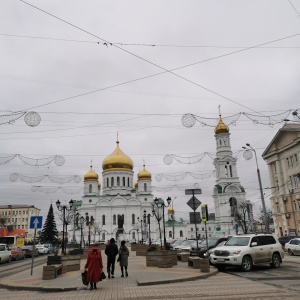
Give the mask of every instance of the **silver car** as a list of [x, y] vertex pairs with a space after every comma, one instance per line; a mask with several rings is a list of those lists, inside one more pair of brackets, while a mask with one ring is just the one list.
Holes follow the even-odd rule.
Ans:
[[285, 249], [288, 251], [289, 255], [300, 255], [300, 238], [295, 238], [289, 241], [289, 242], [285, 244]]

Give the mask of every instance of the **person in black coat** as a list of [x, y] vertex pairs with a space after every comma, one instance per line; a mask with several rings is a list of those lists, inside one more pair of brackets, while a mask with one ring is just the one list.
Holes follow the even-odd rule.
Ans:
[[108, 278], [114, 278], [115, 263], [116, 257], [118, 253], [118, 248], [115, 242], [115, 239], [111, 237], [110, 242], [106, 247], [105, 249], [105, 253], [107, 256], [107, 268]]

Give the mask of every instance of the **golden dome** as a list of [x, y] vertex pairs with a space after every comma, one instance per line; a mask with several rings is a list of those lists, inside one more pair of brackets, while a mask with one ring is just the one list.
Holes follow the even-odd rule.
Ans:
[[111, 154], [104, 159], [102, 165], [103, 171], [110, 170], [120, 170], [118, 169], [125, 170], [132, 170], [133, 168], [133, 162], [131, 158], [123, 153], [119, 146], [119, 141], [116, 141], [117, 145], [115, 149], [112, 154]]
[[134, 186], [137, 190], [138, 186], [138, 182], [137, 181], [134, 183]]
[[145, 165], [143, 165], [143, 170], [138, 173], [138, 180], [151, 180], [152, 175], [151, 174], [150, 172], [145, 169]]
[[219, 115], [219, 121], [217, 125], [214, 130], [216, 134], [221, 133], [229, 133], [229, 128], [223, 121], [221, 117], [221, 115]]
[[101, 187], [101, 185], [99, 181], [98, 182], [98, 189], [102, 188]]
[[96, 173], [92, 170], [92, 166], [90, 166], [90, 168], [89, 172], [84, 175], [84, 181], [94, 181], [94, 180], [98, 181], [98, 174]]
[[168, 214], [174, 214], [174, 212], [173, 208], [169, 207], [168, 210]]

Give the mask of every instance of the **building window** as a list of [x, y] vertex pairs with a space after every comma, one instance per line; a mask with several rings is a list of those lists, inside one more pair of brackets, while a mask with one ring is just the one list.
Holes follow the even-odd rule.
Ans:
[[114, 177], [111, 177], [111, 187], [115, 186], [114, 185]]
[[278, 205], [276, 205], [276, 209], [277, 213], [280, 213], [280, 206]]
[[90, 184], [89, 187], [89, 193], [92, 193], [92, 184]]
[[107, 182], [106, 187], [109, 187], [109, 178], [107, 178]]
[[120, 177], [117, 177], [117, 186], [120, 186]]
[[135, 240], [135, 232], [132, 232], [132, 240]]
[[132, 214], [132, 224], [135, 224], [135, 214]]
[[129, 188], [130, 184], [130, 180], [128, 176], [127, 181], [127, 185]]
[[184, 231], [180, 230], [180, 237], [183, 237], [183, 232]]
[[297, 200], [298, 209], [296, 210], [300, 211], [300, 200]]
[[144, 191], [147, 191], [147, 185], [148, 184], [144, 183]]
[[124, 188], [126, 186], [125, 181], [125, 177], [124, 178], [123, 176], [122, 181]]
[[202, 231], [204, 231], [204, 228], [202, 226]]
[[105, 233], [102, 233], [102, 240], [105, 241]]
[[193, 228], [191, 228], [191, 231], [193, 231]]
[[172, 238], [172, 231], [169, 231], [169, 237]]
[[113, 215], [113, 225], [116, 225], [116, 215]]
[[102, 215], [102, 225], [105, 225], [105, 215]]
[[211, 231], [211, 227], [208, 227], [208, 230]]

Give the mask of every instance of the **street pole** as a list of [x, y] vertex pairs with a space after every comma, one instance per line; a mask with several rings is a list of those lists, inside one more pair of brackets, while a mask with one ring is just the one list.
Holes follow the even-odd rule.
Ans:
[[[194, 211], [194, 218], [195, 226], [196, 238], [196, 242], [197, 256], [199, 252], [198, 239], [197, 225], [196, 218], [196, 210], [195, 208]], [[195, 207], [195, 201], [194, 190], [193, 188], [192, 195], [193, 199], [193, 203], [194, 209]]]
[[148, 213], [148, 218], [149, 232], [149, 245], [151, 245], [151, 236], [150, 223], [150, 219], [151, 215], [149, 214]]
[[163, 212], [163, 226], [164, 240], [164, 247], [166, 251], [167, 242], [166, 241], [165, 223], [165, 214], [164, 213], [165, 205], [162, 206]]
[[266, 209], [265, 202], [262, 185], [260, 171], [258, 165], [258, 163], [256, 151], [253, 147], [252, 148], [248, 142], [246, 145], [247, 146], [254, 152], [255, 156], [257, 169], [257, 173], [259, 184], [261, 198], [263, 209], [264, 218], [266, 233], [269, 233], [269, 222]]
[[174, 221], [175, 216], [174, 218], [174, 214], [173, 201], [175, 200], [172, 200], [172, 216], [171, 214], [172, 218], [172, 228], [173, 226], [172, 230], [173, 228], [172, 233], [172, 238], [175, 239], [175, 232], [174, 223], [175, 219]]

